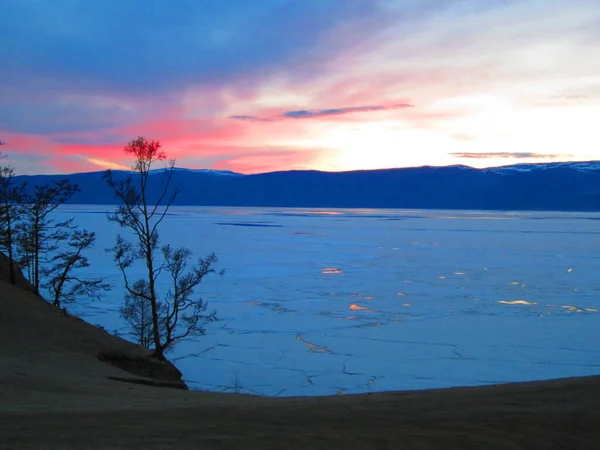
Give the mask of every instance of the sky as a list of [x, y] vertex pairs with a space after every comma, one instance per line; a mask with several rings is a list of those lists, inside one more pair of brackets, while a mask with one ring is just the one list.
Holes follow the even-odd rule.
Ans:
[[18, 174], [87, 172], [131, 167], [130, 158], [122, 151], [125, 144], [138, 136], [159, 140], [177, 166], [254, 173], [294, 169], [345, 170], [456, 164], [483, 167], [533, 162], [600, 160], [600, 10], [597, 0], [107, 0], [1, 0], [0, 5], [0, 134], [5, 163], [14, 165]]

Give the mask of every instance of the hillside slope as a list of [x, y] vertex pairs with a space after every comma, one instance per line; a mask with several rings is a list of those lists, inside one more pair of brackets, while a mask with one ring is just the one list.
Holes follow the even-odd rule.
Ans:
[[[56, 389], [69, 392], [78, 392], [83, 381], [108, 388], [118, 380], [122, 382], [151, 384], [186, 389], [178, 370], [168, 362], [156, 360], [150, 357], [149, 351], [91, 325], [76, 317], [68, 316], [62, 311], [50, 305], [38, 296], [0, 281], [0, 333], [1, 351], [0, 384], [13, 387], [10, 392], [3, 392], [4, 399], [11, 397], [21, 398], [22, 391]], [[58, 373], [51, 369], [59, 369]]]

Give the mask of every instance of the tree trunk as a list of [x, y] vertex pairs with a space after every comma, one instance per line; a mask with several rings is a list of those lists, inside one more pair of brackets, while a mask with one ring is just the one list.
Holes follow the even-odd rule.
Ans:
[[164, 351], [161, 343], [157, 302], [153, 264], [152, 246], [149, 225], [145, 208], [144, 209], [146, 228], [146, 260], [148, 272], [148, 276], [151, 308], [153, 327], [153, 337], [155, 349], [153, 355], [160, 359], [164, 359]]
[[33, 240], [34, 245], [33, 250], [34, 250], [33, 259], [33, 284], [36, 294], [39, 294], [39, 260], [40, 246], [39, 235], [40, 231], [39, 228], [39, 224], [36, 217], [36, 221], [34, 227], [34, 233]]
[[13, 257], [14, 257], [13, 253], [13, 249], [11, 224], [9, 223], [7, 231], [7, 241], [9, 264], [9, 278], [12, 285], [16, 285], [16, 273], [14, 265]]

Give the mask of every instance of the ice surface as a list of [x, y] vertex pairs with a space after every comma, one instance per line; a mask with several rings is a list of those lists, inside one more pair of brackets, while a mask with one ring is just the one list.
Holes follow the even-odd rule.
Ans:
[[[600, 373], [600, 241], [599, 214], [372, 210], [340, 210], [209, 208], [174, 208], [163, 226], [162, 239], [174, 245], [186, 245], [201, 257], [215, 250], [227, 275], [205, 280], [198, 291], [218, 313], [219, 321], [207, 326], [208, 335], [182, 341], [171, 354], [191, 388], [218, 391], [236, 391], [267, 395], [324, 395], [398, 389], [419, 389], [544, 379]], [[117, 313], [124, 292], [118, 273], [105, 249], [113, 244], [118, 228], [105, 220], [105, 206], [66, 206], [57, 211], [58, 216], [74, 217], [81, 226], [97, 232], [98, 243], [90, 258], [89, 276], [101, 276], [115, 286], [102, 301], [83, 300], [70, 308], [90, 322], [125, 335], [127, 328]]]

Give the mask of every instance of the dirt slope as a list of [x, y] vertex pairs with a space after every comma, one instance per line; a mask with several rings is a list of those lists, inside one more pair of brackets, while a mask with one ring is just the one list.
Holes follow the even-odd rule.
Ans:
[[[0, 449], [81, 448], [175, 448], [299, 448], [516, 449], [600, 449], [600, 377], [592, 377], [476, 388], [317, 398], [272, 399], [239, 395], [205, 393], [127, 383], [117, 379], [140, 377], [97, 359], [100, 352], [145, 357], [144, 350], [53, 309], [37, 297], [18, 288], [0, 282]], [[176, 382], [177, 373], [158, 371], [163, 381]]]

